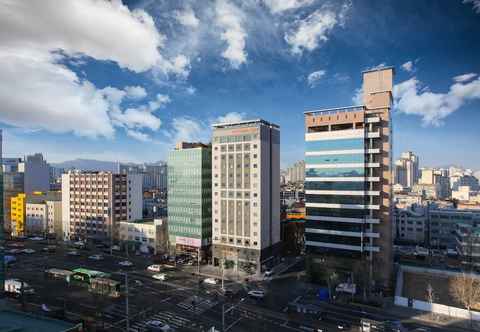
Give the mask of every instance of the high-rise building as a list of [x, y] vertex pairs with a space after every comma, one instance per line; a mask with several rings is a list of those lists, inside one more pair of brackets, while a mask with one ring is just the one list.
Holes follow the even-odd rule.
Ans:
[[[0, 169], [0, 302], [3, 301], [4, 295], [5, 266], [4, 255], [5, 246], [4, 239], [5, 234], [4, 229], [4, 212], [3, 207], [4, 203], [3, 194], [4, 196], [3, 183], [3, 165]], [[3, 133], [0, 128], [0, 161], [3, 160]]]
[[448, 171], [444, 169], [430, 168], [421, 168], [421, 175], [418, 186], [416, 186], [418, 192], [418, 187], [423, 188], [421, 187], [430, 186], [435, 188], [436, 192], [435, 199], [444, 199], [449, 197], [450, 193]]
[[213, 217], [213, 249], [214, 265], [220, 264], [223, 259], [233, 262], [237, 268], [260, 272], [263, 265], [267, 265], [273, 262], [280, 245], [280, 160], [280, 131], [277, 125], [259, 119], [255, 120], [213, 125], [213, 159], [212, 163]]
[[114, 174], [110, 172], [91, 172], [71, 171], [62, 175], [62, 215], [64, 239], [96, 239], [101, 240], [118, 239], [118, 227], [120, 221], [138, 220], [142, 218], [142, 179], [140, 174]]
[[163, 192], [167, 191], [167, 166], [165, 162], [156, 162], [158, 163], [146, 164], [130, 164], [118, 163], [117, 168], [117, 172], [121, 174], [141, 174], [143, 177], [143, 186], [142, 191], [148, 191], [153, 190]]
[[287, 168], [287, 181], [291, 183], [303, 183], [305, 178], [305, 163], [303, 160], [295, 163], [291, 166]]
[[3, 221], [4, 226], [4, 230], [7, 234], [11, 234], [15, 229], [16, 225], [12, 224], [11, 217], [11, 198], [19, 194], [24, 192], [24, 174], [23, 169], [24, 165], [21, 158], [4, 158], [2, 162], [3, 174], [3, 205], [4, 217]]
[[40, 192], [46, 192], [50, 190], [50, 168], [48, 164], [41, 153], [37, 153], [33, 155], [26, 156], [24, 162], [24, 191], [27, 195], [37, 191]]
[[25, 235], [25, 230], [26, 208], [26, 193], [20, 193], [15, 196], [11, 197], [10, 210], [11, 217], [10, 217], [12, 225], [16, 226], [12, 230], [12, 234], [15, 236]]
[[188, 252], [198, 253], [205, 258], [211, 245], [212, 229], [212, 207], [211, 202], [212, 198], [211, 183], [211, 146], [200, 143], [193, 143], [179, 142], [173, 151], [169, 152], [168, 159], [168, 233], [170, 250], [176, 254]]
[[419, 173], [419, 162], [418, 157], [410, 151], [401, 154], [401, 157], [395, 162], [394, 173], [394, 184], [401, 184], [405, 188], [411, 188], [418, 183]]
[[374, 286], [391, 290], [393, 261], [392, 248], [392, 173], [391, 166], [392, 150], [391, 107], [394, 69], [387, 67], [363, 72], [363, 95], [364, 105], [305, 112], [306, 138], [306, 177], [305, 181], [306, 199], [306, 220], [305, 230], [307, 257], [307, 266], [310, 276], [314, 279], [326, 279], [333, 270], [345, 281], [354, 281], [358, 286], [370, 289]]

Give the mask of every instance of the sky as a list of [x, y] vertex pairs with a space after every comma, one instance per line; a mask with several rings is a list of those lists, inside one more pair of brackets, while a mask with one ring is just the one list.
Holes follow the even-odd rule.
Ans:
[[480, 170], [480, 77], [480, 0], [331, 1], [313, 0], [103, 1], [99, 0], [39, 1], [0, 0], [0, 126], [3, 130], [3, 155], [8, 158], [42, 151], [50, 163], [80, 158], [132, 162], [149, 162], [163, 160], [177, 140], [209, 142], [212, 123], [261, 118], [281, 126], [281, 166], [285, 167], [304, 157], [304, 111], [360, 104], [361, 71], [380, 66], [394, 66], [396, 72], [392, 115], [394, 156], [410, 149], [420, 156], [420, 166], [459, 165]]

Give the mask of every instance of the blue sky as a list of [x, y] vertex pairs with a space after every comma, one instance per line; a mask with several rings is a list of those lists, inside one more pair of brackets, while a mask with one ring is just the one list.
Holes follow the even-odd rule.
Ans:
[[477, 75], [480, 71], [480, 1], [335, 1], [305, 0], [125, 1], [103, 2], [88, 0], [60, 2], [48, 0], [39, 2], [15, 1], [2, 3], [0, 10], [0, 98], [0, 125], [4, 131], [4, 156], [15, 156], [42, 151], [50, 162], [79, 158], [141, 162], [162, 160], [176, 140], [209, 140], [211, 123], [260, 117], [281, 125], [281, 159], [283, 167], [303, 157], [303, 110], [352, 105], [361, 83], [361, 70], [381, 65], [393, 65], [396, 69], [393, 119], [395, 156], [405, 150], [412, 150], [420, 156], [422, 166], [460, 165], [480, 170], [480, 155], [476, 146], [480, 140], [480, 80]]

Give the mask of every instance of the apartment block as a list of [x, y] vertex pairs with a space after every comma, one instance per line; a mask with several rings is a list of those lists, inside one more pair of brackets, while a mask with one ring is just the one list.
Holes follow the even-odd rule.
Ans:
[[168, 224], [168, 233], [171, 251], [177, 254], [186, 252], [199, 253], [203, 257], [209, 256], [212, 234], [212, 224], [211, 157], [211, 146], [200, 143], [194, 143], [180, 142], [168, 156], [168, 198], [167, 202]]
[[26, 193], [20, 193], [15, 196], [11, 197], [10, 210], [10, 217], [12, 225], [15, 225], [15, 227], [12, 231], [12, 234], [15, 236], [25, 235], [25, 229], [26, 207]]
[[419, 168], [419, 158], [414, 154], [410, 151], [401, 154], [401, 157], [395, 162], [394, 173], [394, 183], [402, 185], [405, 188], [412, 188], [418, 181], [420, 175]]
[[65, 239], [74, 239], [119, 240], [118, 228], [120, 221], [125, 221], [141, 219], [142, 215], [142, 176], [137, 174], [116, 174], [109, 172], [91, 172], [72, 171], [62, 175], [62, 197], [63, 233]]
[[61, 192], [52, 192], [44, 193], [36, 192], [31, 195], [27, 195], [26, 206], [25, 231], [26, 235], [33, 235], [35, 234], [52, 236], [58, 239], [62, 239], [62, 211]]
[[213, 250], [214, 264], [218, 265], [223, 260], [232, 261], [236, 269], [260, 272], [263, 267], [273, 262], [280, 245], [280, 131], [277, 125], [259, 119], [255, 120], [213, 125], [212, 152], [213, 158], [212, 162], [213, 222]]
[[305, 166], [306, 170], [305, 186], [306, 218], [305, 232], [308, 270], [311, 277], [318, 280], [327, 278], [331, 271], [335, 271], [345, 281], [355, 282], [359, 288], [392, 290], [392, 270], [393, 266], [392, 243], [392, 146], [391, 111], [394, 69], [387, 67], [363, 72], [363, 95], [364, 105], [329, 109], [324, 109], [305, 112], [306, 140]]

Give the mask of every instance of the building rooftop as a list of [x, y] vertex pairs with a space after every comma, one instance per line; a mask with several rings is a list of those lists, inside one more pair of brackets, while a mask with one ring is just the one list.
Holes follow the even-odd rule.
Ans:
[[76, 331], [80, 331], [81, 323], [77, 324], [30, 314], [11, 310], [0, 309], [0, 332], [57, 332]]
[[395, 69], [394, 66], [384, 66], [382, 67], [378, 67], [365, 70], [361, 72], [362, 74], [365, 73], [377, 71], [392, 69], [395, 73]]
[[324, 115], [342, 113], [349, 112], [364, 111], [364, 106], [362, 105], [354, 105], [356, 106], [351, 106], [334, 108], [318, 109], [319, 110], [305, 111], [304, 114], [307, 115]]
[[217, 128], [232, 128], [242, 126], [256, 125], [261, 124], [279, 129], [280, 127], [277, 125], [266, 121], [262, 119], [256, 119], [252, 120], [248, 120], [236, 122], [226, 123], [212, 124], [212, 127]]

